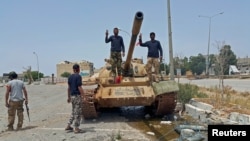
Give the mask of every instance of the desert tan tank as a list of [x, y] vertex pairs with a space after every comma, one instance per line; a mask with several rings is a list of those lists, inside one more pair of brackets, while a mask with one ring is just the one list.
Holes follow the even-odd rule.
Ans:
[[123, 63], [123, 72], [122, 79], [117, 84], [116, 80], [111, 77], [111, 66], [108, 59], [104, 59], [106, 63], [100, 70], [99, 72], [94, 75], [90, 78], [84, 80], [84, 85], [94, 85], [96, 86], [88, 89], [84, 89], [85, 96], [87, 96], [87, 100], [83, 102], [83, 114], [85, 118], [94, 118], [98, 117], [97, 111], [102, 108], [110, 108], [126, 106], [143, 106], [152, 108], [155, 115], [162, 115], [169, 114], [173, 113], [176, 105], [177, 99], [177, 92], [179, 91], [178, 84], [174, 81], [168, 80], [168, 77], [162, 75], [159, 82], [150, 82], [147, 76], [147, 73], [145, 69], [145, 65], [142, 59], [132, 58], [136, 40], [139, 33], [140, 29], [143, 19], [143, 13], [139, 11], [135, 15], [132, 30], [132, 34], [126, 60]]

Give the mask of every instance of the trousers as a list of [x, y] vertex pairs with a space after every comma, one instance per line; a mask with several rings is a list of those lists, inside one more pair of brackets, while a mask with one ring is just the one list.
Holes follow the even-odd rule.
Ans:
[[9, 128], [13, 128], [14, 120], [15, 122], [15, 116], [17, 112], [18, 121], [17, 126], [19, 128], [21, 128], [23, 124], [23, 116], [24, 118], [23, 113], [24, 109], [23, 108], [23, 100], [21, 101], [11, 101], [9, 102], [8, 115], [8, 126]]

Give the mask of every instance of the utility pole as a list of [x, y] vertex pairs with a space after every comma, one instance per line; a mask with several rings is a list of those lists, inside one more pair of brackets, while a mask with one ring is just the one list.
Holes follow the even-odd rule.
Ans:
[[174, 68], [173, 55], [172, 40], [172, 36], [171, 25], [171, 21], [170, 6], [170, 0], [168, 0], [167, 4], [168, 8], [168, 29], [169, 45], [169, 49], [170, 65], [170, 80], [174, 80]]
[[32, 53], [36, 56], [37, 60], [37, 66], [38, 70], [37, 74], [38, 80], [36, 81], [39, 81], [39, 63], [38, 56], [36, 52], [34, 52]]

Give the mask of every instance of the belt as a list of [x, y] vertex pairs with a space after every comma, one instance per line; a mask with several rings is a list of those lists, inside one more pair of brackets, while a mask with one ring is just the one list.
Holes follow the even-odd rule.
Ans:
[[20, 102], [24, 101], [24, 99], [22, 100], [9, 100], [12, 102]]
[[23, 102], [23, 100], [17, 101], [10, 100], [11, 103], [15, 103], [22, 104]]

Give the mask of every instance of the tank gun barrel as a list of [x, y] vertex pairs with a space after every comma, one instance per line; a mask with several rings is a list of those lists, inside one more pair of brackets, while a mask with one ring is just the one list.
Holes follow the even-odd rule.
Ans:
[[136, 13], [134, 19], [132, 30], [132, 33], [129, 47], [126, 60], [124, 67], [124, 70], [127, 71], [130, 69], [130, 65], [134, 49], [137, 37], [140, 31], [141, 26], [143, 19], [143, 13], [139, 11], [137, 12]]

